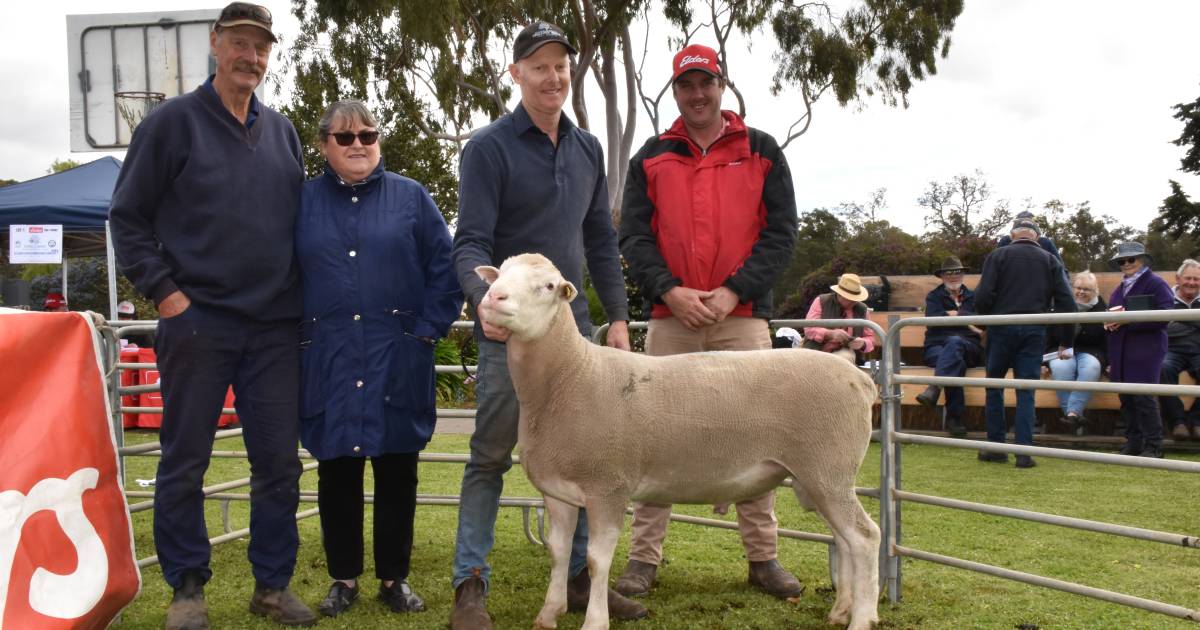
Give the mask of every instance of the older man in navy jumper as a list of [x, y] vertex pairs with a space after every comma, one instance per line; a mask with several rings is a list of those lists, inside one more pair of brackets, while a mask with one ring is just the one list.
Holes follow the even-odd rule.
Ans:
[[[598, 139], [574, 124], [562, 111], [570, 85], [571, 54], [576, 52], [558, 26], [538, 21], [522, 30], [514, 42], [510, 74], [521, 91], [521, 102], [514, 110], [473, 135], [460, 158], [459, 220], [452, 255], [461, 286], [472, 307], [477, 307], [488, 287], [473, 271], [478, 265], [499, 265], [508, 257], [527, 252], [543, 253], [575, 286], [582, 286], [584, 261], [610, 323], [607, 345], [628, 350], [627, 305], [616, 234], [610, 214], [603, 155]], [[493, 326], [480, 316], [474, 333], [479, 348], [476, 422], [462, 484], [454, 567], [455, 604], [451, 614], [451, 630], [481, 630], [493, 627], [485, 606], [490, 574], [487, 556], [491, 550], [503, 477], [512, 464], [511, 453], [517, 441], [518, 405], [508, 369], [505, 343], [511, 331]], [[567, 604], [570, 610], [586, 609], [590, 580], [586, 564], [587, 522], [582, 509], [572, 546]], [[620, 619], [645, 617], [647, 608], [609, 589], [609, 616]], [[571, 305], [579, 332], [588, 336], [592, 329], [586, 300], [576, 299]]]
[[300, 306], [292, 241], [300, 189], [304, 176], [300, 140], [290, 121], [258, 101], [253, 92], [264, 77], [274, 38], [270, 11], [257, 5], [235, 2], [224, 8], [209, 38], [217, 73], [192, 92], [166, 101], [137, 126], [114, 192], [110, 216], [119, 267], [143, 294], [155, 301], [160, 318], [156, 344], [165, 406], [161, 432], [162, 454], [156, 478], [154, 533], [156, 549], [165, 579], [175, 592], [166, 619], [166, 628], [208, 628], [203, 586], [211, 578], [209, 546], [201, 488], [226, 390], [232, 384], [251, 467], [250, 559], [256, 583], [249, 610], [286, 625], [311, 625], [316, 615], [288, 590], [299, 542], [294, 516], [298, 503], [298, 325]]

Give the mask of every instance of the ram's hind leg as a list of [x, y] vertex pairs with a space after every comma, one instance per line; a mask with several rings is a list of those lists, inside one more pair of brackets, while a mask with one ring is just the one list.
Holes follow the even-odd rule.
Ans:
[[829, 617], [829, 623], [838, 625], [849, 624], [850, 630], [867, 630], [877, 622], [879, 529], [862, 507], [850, 482], [833, 491], [823, 490], [810, 483], [804, 483], [802, 489], [797, 488], [797, 495], [803, 504], [807, 498], [830, 526], [837, 546], [837, 596]]
[[578, 508], [548, 496], [543, 497], [550, 520], [550, 527], [546, 542], [551, 556], [551, 575], [544, 604], [535, 621], [534, 629], [549, 629], [556, 628], [557, 618], [567, 611], [567, 585], [571, 544], [578, 519]]

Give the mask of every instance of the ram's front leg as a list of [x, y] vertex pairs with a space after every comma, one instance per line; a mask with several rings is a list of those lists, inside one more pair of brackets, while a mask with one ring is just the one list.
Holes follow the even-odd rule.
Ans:
[[571, 544], [578, 520], [578, 508], [548, 496], [544, 496], [544, 502], [549, 516], [550, 528], [546, 542], [551, 555], [551, 574], [545, 602], [535, 621], [534, 629], [549, 629], [557, 627], [557, 618], [567, 611], [567, 585]]
[[591, 579], [589, 603], [582, 630], [607, 630], [609, 626], [609, 595], [608, 580], [614, 552], [623, 527], [626, 502], [624, 497], [606, 496], [602, 499], [586, 501], [589, 535], [587, 555], [588, 566]]

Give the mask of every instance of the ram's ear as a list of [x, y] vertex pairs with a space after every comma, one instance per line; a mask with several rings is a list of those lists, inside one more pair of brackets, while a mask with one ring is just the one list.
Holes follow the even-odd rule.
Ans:
[[577, 296], [578, 292], [575, 286], [571, 282], [564, 280], [560, 285], [558, 291], [559, 295], [567, 302], [570, 302]]
[[486, 283], [490, 285], [498, 278], [500, 271], [496, 268], [492, 266], [477, 266], [474, 270], [477, 275]]

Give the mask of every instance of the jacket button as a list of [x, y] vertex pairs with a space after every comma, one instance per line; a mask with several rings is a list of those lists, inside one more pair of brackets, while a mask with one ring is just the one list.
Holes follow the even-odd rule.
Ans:
[[353, 203], [357, 203], [359, 197], [355, 196], [351, 198], [351, 200]]
[[361, 451], [361, 447], [356, 445], [356, 446], [353, 447], [353, 451], [357, 453]]
[[355, 321], [357, 321], [361, 320], [361, 315], [357, 314], [356, 313], [353, 317], [354, 322]]
[[356, 257], [357, 253], [356, 250], [350, 250], [349, 252], [349, 256], [352, 257]]
[[356, 387], [358, 388], [362, 388], [364, 384], [365, 383], [361, 380], [357, 380], [356, 383]]

